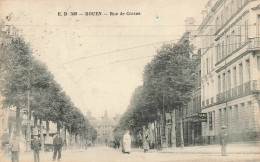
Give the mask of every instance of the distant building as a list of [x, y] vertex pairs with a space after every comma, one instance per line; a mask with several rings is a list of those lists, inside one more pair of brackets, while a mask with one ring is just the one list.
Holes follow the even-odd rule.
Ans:
[[120, 119], [120, 115], [118, 114], [113, 118], [109, 118], [108, 115], [107, 111], [104, 112], [104, 116], [99, 120], [98, 120], [92, 116], [90, 110], [87, 114], [87, 118], [89, 121], [91, 125], [93, 125], [97, 132], [97, 141], [95, 141], [99, 144], [104, 144], [109, 141], [112, 140], [114, 140], [113, 136], [113, 132], [114, 128], [119, 120]]

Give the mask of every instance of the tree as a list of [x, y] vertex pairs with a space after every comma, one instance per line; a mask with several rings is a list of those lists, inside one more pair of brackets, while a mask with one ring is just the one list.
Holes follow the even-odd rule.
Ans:
[[[167, 112], [169, 112], [175, 109], [180, 109], [186, 106], [190, 98], [191, 91], [194, 86], [195, 75], [195, 67], [196, 65], [194, 60], [190, 58], [190, 51], [193, 49], [187, 44], [183, 44], [179, 43], [177, 44], [165, 44], [157, 51], [157, 55], [155, 57], [151, 62], [147, 64], [144, 70], [143, 81], [143, 85], [137, 88], [134, 93], [131, 99], [130, 104], [120, 120], [120, 121], [115, 130], [114, 133], [116, 135], [125, 128], [130, 128], [136, 135], [138, 130], [142, 130], [142, 125], [146, 125], [150, 122], [155, 120], [157, 116], [157, 111], [161, 111], [163, 115]], [[132, 119], [134, 120], [134, 126], [132, 129], [129, 125], [128, 121]], [[165, 125], [165, 117], [163, 117], [164, 123]]]
[[10, 42], [3, 42], [1, 45], [0, 57], [1, 69], [1, 93], [3, 97], [3, 107], [16, 107], [16, 135], [20, 136], [21, 122], [20, 114], [27, 106], [27, 93], [29, 89], [29, 82], [28, 80], [29, 76], [29, 72], [31, 53], [28, 43], [27, 45], [21, 38], [11, 39], [13, 38], [7, 38], [11, 40]]

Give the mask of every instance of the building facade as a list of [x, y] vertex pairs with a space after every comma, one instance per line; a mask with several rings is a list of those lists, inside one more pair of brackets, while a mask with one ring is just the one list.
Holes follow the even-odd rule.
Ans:
[[253, 0], [210, 0], [203, 11], [204, 19], [198, 30], [198, 36], [200, 36], [202, 44], [201, 47], [201, 98], [202, 112], [207, 114], [207, 122], [202, 122], [202, 134], [204, 142], [209, 143], [214, 143], [219, 141], [219, 136], [220, 130], [223, 125], [227, 126], [229, 141], [240, 141], [259, 140], [260, 125], [259, 121], [260, 81], [259, 75], [260, 69], [260, 8], [259, 1]]
[[96, 143], [99, 144], [106, 144], [110, 141], [112, 141], [114, 140], [113, 135], [113, 131], [116, 125], [120, 118], [120, 115], [116, 115], [114, 118], [110, 119], [108, 116], [108, 115], [107, 111], [104, 112], [104, 116], [99, 120], [95, 119], [97, 118], [92, 117], [90, 110], [87, 114], [87, 118], [94, 127], [97, 132], [97, 138]]

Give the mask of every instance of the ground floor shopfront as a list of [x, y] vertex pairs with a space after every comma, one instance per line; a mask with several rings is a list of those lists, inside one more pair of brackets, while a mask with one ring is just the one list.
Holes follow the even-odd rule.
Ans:
[[227, 128], [228, 132], [228, 136], [229, 142], [246, 141], [256, 141], [260, 140], [260, 123], [259, 118], [260, 114], [259, 107], [259, 93], [250, 93], [242, 95], [238, 98], [223, 102], [206, 108], [201, 111], [207, 114], [207, 122], [202, 123], [202, 134], [204, 143], [210, 144], [219, 142], [219, 136], [221, 128], [224, 124]]

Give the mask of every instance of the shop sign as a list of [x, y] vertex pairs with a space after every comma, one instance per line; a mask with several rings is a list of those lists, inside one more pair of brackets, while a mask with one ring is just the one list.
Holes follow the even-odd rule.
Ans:
[[198, 113], [198, 118], [200, 122], [207, 122], [207, 113]]

